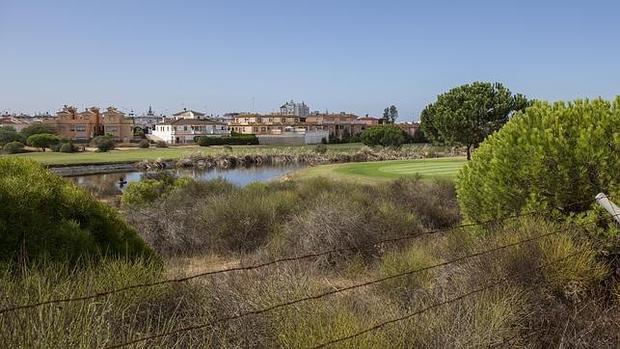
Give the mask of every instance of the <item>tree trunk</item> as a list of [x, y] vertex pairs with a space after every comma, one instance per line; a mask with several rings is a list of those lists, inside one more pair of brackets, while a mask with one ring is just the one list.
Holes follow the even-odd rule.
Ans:
[[467, 159], [468, 161], [471, 160], [471, 145], [467, 145]]

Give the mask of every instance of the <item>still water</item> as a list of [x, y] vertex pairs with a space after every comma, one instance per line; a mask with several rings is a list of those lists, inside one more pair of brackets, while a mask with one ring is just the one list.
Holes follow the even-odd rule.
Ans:
[[[303, 167], [303, 165], [284, 165], [280, 166], [240, 167], [230, 169], [176, 169], [168, 170], [180, 177], [191, 177], [195, 179], [205, 181], [218, 178], [224, 179], [238, 186], [244, 186], [253, 182], [264, 182], [278, 179], [290, 172], [294, 171]], [[130, 172], [123, 172], [65, 177], [66, 180], [72, 181], [78, 185], [102, 197], [120, 195], [129, 183], [142, 180], [146, 173], [139, 171], [132, 171]]]

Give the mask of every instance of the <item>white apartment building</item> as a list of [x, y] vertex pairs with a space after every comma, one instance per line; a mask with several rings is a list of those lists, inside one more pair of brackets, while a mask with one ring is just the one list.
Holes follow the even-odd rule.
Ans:
[[178, 119], [176, 120], [167, 120], [159, 124], [155, 125], [150, 138], [154, 140], [162, 140], [170, 144], [191, 144], [195, 143], [197, 138], [203, 136], [213, 136], [218, 137], [230, 134], [229, 127], [223, 122], [215, 120], [205, 119]]
[[309, 107], [302, 101], [301, 103], [297, 103], [291, 100], [280, 107], [280, 114], [289, 116], [306, 117], [310, 112]]

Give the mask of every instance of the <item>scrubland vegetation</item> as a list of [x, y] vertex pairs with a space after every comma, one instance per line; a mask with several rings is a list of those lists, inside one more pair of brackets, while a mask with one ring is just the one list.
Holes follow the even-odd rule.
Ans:
[[[121, 199], [120, 213], [95, 201], [90, 195], [41, 170], [39, 166], [21, 159], [0, 159], [0, 169], [10, 175], [0, 177], [0, 228], [3, 256], [0, 272], [0, 336], [7, 347], [105, 347], [150, 337], [133, 345], [139, 348], [167, 347], [284, 348], [312, 347], [347, 337], [332, 346], [346, 348], [424, 347], [580, 347], [615, 348], [620, 341], [620, 283], [617, 278], [620, 231], [609, 215], [594, 204], [593, 196], [600, 191], [618, 195], [618, 102], [595, 101], [551, 106], [540, 102], [514, 117], [478, 149], [455, 181], [442, 179], [402, 178], [372, 185], [318, 178], [254, 184], [241, 188], [220, 180], [199, 182], [161, 172], [144, 181], [130, 185]], [[84, 296], [126, 286], [179, 278], [229, 268], [247, 268], [144, 287], [79, 301], [48, 304], [9, 312], [2, 309], [49, 300]]]
[[[563, 342], [588, 346], [610, 346], [617, 341], [617, 286], [610, 282], [611, 266], [602, 261], [583, 228], [571, 223], [552, 223], [542, 218], [518, 219], [499, 225], [457, 229], [420, 238], [368, 246], [378, 240], [450, 227], [460, 222], [454, 188], [450, 183], [411, 179], [373, 186], [338, 183], [323, 179], [300, 182], [257, 184], [240, 189], [222, 181], [200, 182], [159, 178], [160, 188], [155, 196], [146, 184], [132, 185], [123, 200], [123, 209], [129, 221], [165, 261], [165, 265], [143, 260], [107, 259], [100, 261], [82, 260], [77, 266], [65, 263], [37, 263], [17, 276], [9, 267], [2, 270], [3, 307], [49, 299], [79, 296], [109, 289], [234, 266], [248, 266], [274, 259], [330, 250], [343, 252], [246, 271], [202, 277], [190, 281], [137, 289], [93, 300], [23, 310], [17, 313], [0, 315], [0, 328], [8, 345], [99, 347], [209, 322], [225, 317], [449, 261], [466, 255], [554, 232], [559, 234], [456, 263], [268, 312], [140, 343], [138, 347], [306, 347], [351, 334], [385, 320], [400, 317], [508, 276], [508, 282], [456, 303], [449, 304], [345, 343], [340, 347], [387, 347], [488, 346], [514, 337], [514, 343], [542, 346]], [[535, 268], [578, 252], [575, 256], [543, 269]], [[529, 332], [542, 329], [532, 337]]]

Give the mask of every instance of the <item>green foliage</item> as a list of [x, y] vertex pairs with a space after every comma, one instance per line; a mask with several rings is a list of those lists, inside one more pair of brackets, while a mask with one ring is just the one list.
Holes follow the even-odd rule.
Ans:
[[78, 151], [78, 149], [74, 144], [70, 142], [66, 142], [61, 145], [59, 151], [63, 153], [73, 153]]
[[390, 125], [378, 125], [364, 130], [360, 136], [361, 140], [365, 145], [374, 146], [378, 145], [385, 146], [398, 147], [405, 143], [407, 136], [406, 132], [397, 126], [389, 124]]
[[130, 226], [122, 220], [116, 210], [98, 201], [85, 191], [49, 172], [33, 160], [12, 157], [0, 159], [0, 206], [0, 261], [27, 263], [50, 259], [56, 261], [69, 260], [74, 262], [84, 257], [97, 259], [102, 256], [123, 257], [152, 257], [153, 253]]
[[8, 143], [13, 142], [19, 142], [23, 143], [24, 139], [22, 135], [16, 131], [13, 127], [5, 126], [0, 126], [0, 146], [2, 146]]
[[24, 138], [25, 139], [35, 134], [54, 134], [58, 133], [54, 130], [54, 128], [49, 125], [40, 122], [37, 122], [33, 123], [29, 126], [22, 129], [21, 134]]
[[415, 143], [413, 144], [422, 143], [429, 143], [429, 141], [424, 132], [421, 128], [418, 128], [412, 136], [408, 136], [408, 143]]
[[315, 147], [314, 151], [319, 154], [323, 154], [327, 153], [328, 150], [326, 145], [324, 144], [320, 144]]
[[556, 103], [536, 102], [524, 112], [517, 114], [498, 132], [487, 139], [474, 155], [474, 159], [463, 168], [458, 177], [458, 194], [461, 210], [470, 220], [478, 222], [540, 207], [559, 208], [566, 214], [584, 212], [591, 208], [591, 202], [577, 205], [569, 205], [576, 202], [592, 200], [598, 192], [620, 195], [620, 96], [612, 102], [601, 100], [578, 100], [568, 103], [560, 102]]
[[145, 149], [150, 147], [150, 143], [149, 140], [145, 139], [144, 139], [140, 141], [138, 145], [140, 147], [138, 148], [142, 148]]
[[197, 142], [200, 146], [223, 145], [259, 145], [258, 139], [255, 135], [251, 134], [236, 134], [229, 137], [216, 137], [204, 136], [198, 137]]
[[98, 136], [92, 139], [92, 144], [95, 145], [100, 152], [106, 152], [115, 148], [115, 141], [112, 139], [114, 138], [109, 135], [104, 135], [106, 136]]
[[12, 142], [6, 143], [2, 149], [4, 153], [10, 154], [14, 154], [21, 153], [25, 152], [24, 145], [25, 144], [16, 141]]
[[158, 141], [157, 141], [155, 145], [158, 148], [168, 148], [168, 143], [162, 140]]
[[451, 145], [458, 144], [466, 147], [469, 160], [472, 147], [478, 146], [486, 137], [500, 129], [514, 112], [522, 110], [529, 104], [524, 96], [519, 94], [513, 95], [511, 91], [499, 83], [475, 82], [457, 87], [439, 96], [436, 102], [427, 106], [421, 114], [421, 127], [427, 137], [435, 143], [441, 143]]
[[123, 194], [121, 199], [124, 204], [140, 206], [154, 201], [167, 191], [167, 185], [163, 181], [159, 181], [152, 179], [147, 179], [139, 182], [134, 182], [129, 184]]
[[396, 107], [397, 106], [392, 105], [391, 106], [384, 109], [383, 115], [382, 119], [383, 119], [384, 124], [394, 124], [396, 120], [398, 117], [398, 111]]
[[57, 136], [52, 134], [40, 133], [42, 134], [33, 134], [27, 138], [27, 144], [34, 147], [40, 148], [44, 150], [60, 143], [61, 139]]
[[143, 138], [145, 137], [145, 133], [143, 129], [139, 127], [136, 127], [134, 130], [134, 136], [137, 137]]
[[172, 173], [165, 171], [159, 171], [161, 172], [149, 173], [143, 181], [130, 183], [124, 192], [121, 198], [121, 202], [126, 205], [137, 206], [143, 206], [153, 202], [169, 192], [174, 188], [186, 185], [189, 179], [187, 178], [178, 178]]

